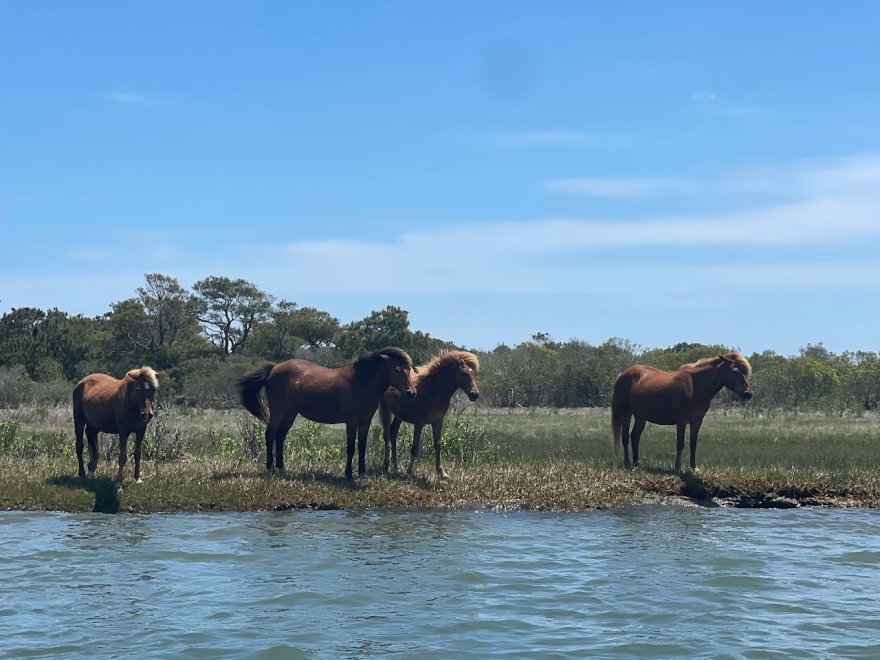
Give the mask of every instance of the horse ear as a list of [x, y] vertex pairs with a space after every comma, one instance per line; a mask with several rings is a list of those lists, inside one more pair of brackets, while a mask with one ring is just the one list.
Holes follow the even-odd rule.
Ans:
[[388, 360], [391, 358], [387, 355], [382, 353], [378, 353], [379, 357], [384, 360]]
[[126, 375], [127, 376], [133, 379], [137, 379], [140, 375], [141, 370], [139, 369], [132, 369], [127, 372]]

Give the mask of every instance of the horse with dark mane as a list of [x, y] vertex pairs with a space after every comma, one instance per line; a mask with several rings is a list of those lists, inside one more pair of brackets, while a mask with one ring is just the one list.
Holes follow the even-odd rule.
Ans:
[[[388, 347], [359, 357], [352, 362], [337, 368], [328, 368], [303, 359], [293, 359], [277, 364], [269, 363], [242, 377], [237, 384], [241, 402], [246, 409], [266, 424], [266, 469], [271, 472], [274, 465], [280, 472], [284, 471], [284, 440], [298, 415], [319, 423], [346, 423], [347, 455], [345, 476], [351, 480], [355, 438], [357, 434], [359, 458], [358, 469], [359, 476], [365, 475], [365, 455], [369, 426], [384, 391], [392, 386], [411, 397], [415, 397], [415, 386], [412, 380], [412, 360], [406, 352], [396, 347]], [[260, 396], [260, 391], [265, 388], [268, 408]]]
[[[629, 467], [629, 441], [632, 440], [633, 466], [639, 466], [639, 441], [647, 422], [662, 425], [676, 425], [677, 432], [675, 470], [680, 472], [686, 425], [690, 425], [690, 467], [695, 470], [697, 439], [701, 424], [713, 398], [724, 386], [745, 400], [752, 399], [752, 389], [750, 384], [751, 366], [743, 355], [736, 351], [684, 365], [674, 372], [669, 372], [645, 365], [635, 365], [623, 371], [618, 377], [614, 385], [612, 404], [612, 426], [615, 456], [621, 443], [624, 449], [624, 466]], [[630, 433], [630, 422], [633, 417], [635, 421]]]
[[382, 422], [385, 445], [384, 472], [389, 471], [389, 444], [394, 470], [398, 470], [397, 451], [397, 439], [400, 426], [403, 421], [413, 424], [413, 440], [407, 474], [413, 475], [414, 462], [418, 455], [422, 430], [426, 424], [431, 424], [433, 433], [436, 472], [441, 479], [449, 478], [441, 464], [441, 444], [443, 421], [450, 406], [452, 397], [459, 388], [466, 393], [472, 402], [480, 396], [475, 379], [480, 366], [477, 356], [470, 352], [457, 350], [443, 353], [435, 357], [427, 364], [416, 369], [416, 397], [412, 399], [403, 397], [398, 389], [390, 388], [385, 392], [380, 403], [380, 417]]
[[97, 442], [98, 432], [119, 434], [119, 465], [116, 485], [120, 490], [123, 484], [123, 473], [127, 460], [127, 441], [130, 434], [135, 432], [134, 462], [134, 479], [141, 483], [141, 457], [144, 434], [148, 423], [154, 415], [155, 398], [159, 388], [158, 375], [150, 366], [129, 370], [121, 381], [104, 373], [92, 374], [81, 379], [73, 390], [73, 413], [79, 476], [84, 477], [83, 451], [84, 447], [83, 431], [87, 437], [90, 457], [88, 468], [91, 475], [95, 472], [99, 456]]

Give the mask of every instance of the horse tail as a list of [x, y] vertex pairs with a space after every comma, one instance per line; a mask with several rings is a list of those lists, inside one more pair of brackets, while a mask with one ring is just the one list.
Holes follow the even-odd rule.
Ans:
[[72, 394], [72, 406], [75, 429], [82, 429], [85, 425], [85, 413], [83, 407], [83, 394], [84, 386], [82, 382], [79, 382], [75, 387]]
[[622, 390], [620, 377], [619, 376], [614, 385], [611, 407], [612, 443], [615, 459], [618, 459], [620, 454], [621, 440], [622, 433], [625, 416], [623, 408], [625, 394]]
[[272, 363], [268, 363], [247, 374], [240, 378], [237, 382], [237, 387], [242, 405], [252, 414], [268, 425], [269, 417], [269, 410], [260, 395], [260, 390], [264, 388], [268, 380], [269, 374], [275, 365]]

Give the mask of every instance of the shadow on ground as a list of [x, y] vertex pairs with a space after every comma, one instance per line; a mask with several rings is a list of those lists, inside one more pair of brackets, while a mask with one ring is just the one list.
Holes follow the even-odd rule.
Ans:
[[93, 511], [101, 513], [117, 513], [119, 509], [119, 499], [114, 481], [107, 477], [98, 477], [92, 478], [64, 475], [52, 477], [46, 481], [51, 484], [73, 489], [87, 490], [94, 493], [95, 499]]

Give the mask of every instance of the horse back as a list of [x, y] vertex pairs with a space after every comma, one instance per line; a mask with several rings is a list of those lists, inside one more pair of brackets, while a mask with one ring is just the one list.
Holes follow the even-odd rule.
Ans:
[[[355, 416], [362, 398], [356, 390], [352, 369], [349, 364], [338, 368], [329, 368], [306, 360], [292, 359], [275, 366], [269, 374], [266, 385], [266, 393], [271, 415], [284, 417], [293, 414], [302, 415], [308, 419], [322, 423], [339, 423], [349, 421]], [[372, 414], [378, 405], [377, 399], [372, 406]]]
[[114, 433], [119, 433], [119, 425], [125, 421], [125, 391], [124, 382], [105, 374], [92, 374], [81, 379], [74, 390], [74, 415], [81, 414], [87, 424], [101, 432]]
[[669, 372], [646, 365], [634, 365], [621, 373], [615, 383], [613, 401], [613, 406], [619, 415], [634, 415], [648, 420], [653, 423], [664, 425], [674, 424], [681, 420], [686, 413], [687, 403], [693, 396], [693, 384], [689, 374], [681, 371]]

